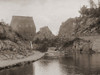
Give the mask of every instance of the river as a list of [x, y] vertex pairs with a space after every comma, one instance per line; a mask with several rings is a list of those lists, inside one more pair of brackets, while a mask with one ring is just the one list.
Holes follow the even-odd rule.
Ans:
[[100, 54], [94, 54], [90, 55], [86, 54], [79, 54], [79, 55], [72, 57], [74, 58], [70, 57], [48, 57], [46, 56], [39, 60], [31, 64], [25, 65], [26, 66], [15, 67], [10, 69], [2, 70], [0, 71], [0, 75], [100, 75]]

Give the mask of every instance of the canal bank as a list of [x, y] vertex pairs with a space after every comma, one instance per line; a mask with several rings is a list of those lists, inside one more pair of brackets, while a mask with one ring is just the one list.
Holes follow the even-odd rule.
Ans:
[[34, 54], [26, 57], [24, 58], [19, 59], [15, 59], [11, 60], [13, 59], [5, 60], [0, 61], [0, 70], [5, 69], [12, 68], [10, 67], [15, 67], [27, 64], [28, 63], [34, 62], [38, 60], [44, 56], [45, 54], [46, 53], [37, 52], [39, 51], [34, 51]]

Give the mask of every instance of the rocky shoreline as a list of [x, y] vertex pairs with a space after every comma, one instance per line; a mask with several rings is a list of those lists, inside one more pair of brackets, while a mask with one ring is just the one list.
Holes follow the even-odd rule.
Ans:
[[39, 51], [34, 51], [34, 54], [24, 58], [18, 59], [11, 60], [13, 59], [6, 60], [2, 60], [0, 63], [0, 70], [7, 69], [14, 67], [15, 67], [27, 64], [34, 62], [38, 60], [44, 56], [45, 54], [46, 53], [37, 52]]

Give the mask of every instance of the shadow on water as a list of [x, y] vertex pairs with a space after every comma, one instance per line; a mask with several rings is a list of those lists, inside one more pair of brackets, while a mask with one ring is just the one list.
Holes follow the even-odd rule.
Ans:
[[0, 71], [0, 75], [34, 75], [33, 65], [31, 64], [25, 66], [15, 67], [13, 68]]

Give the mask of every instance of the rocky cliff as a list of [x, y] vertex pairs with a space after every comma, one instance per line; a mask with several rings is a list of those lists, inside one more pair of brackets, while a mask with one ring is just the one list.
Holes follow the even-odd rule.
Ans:
[[96, 52], [92, 50], [92, 42], [87, 40], [84, 40], [79, 38], [75, 38], [75, 39], [67, 41], [67, 42], [62, 45], [61, 50], [64, 51], [66, 51], [64, 52], [68, 54], [79, 53], [92, 53]]
[[100, 7], [94, 8], [88, 8], [85, 6], [84, 6], [80, 9], [79, 13], [80, 11], [80, 16], [78, 17], [76, 17], [72, 19], [68, 19], [66, 22], [62, 23], [61, 27], [60, 28], [59, 35], [61, 36], [65, 36], [66, 37], [72, 35], [81, 37], [79, 36], [95, 36], [100, 35]]
[[75, 31], [75, 35], [78, 36], [95, 36], [100, 35], [100, 7], [94, 8], [90, 8], [92, 7], [88, 8], [85, 6], [83, 6], [80, 10], [80, 17], [75, 18], [75, 25], [76, 23]]
[[61, 26], [60, 27], [59, 33], [58, 36], [61, 37], [69, 38], [70, 37], [73, 35], [75, 25], [74, 24], [75, 19], [73, 18], [68, 19], [67, 21], [63, 22]]
[[98, 17], [80, 17], [78, 18], [77, 18], [75, 23], [76, 25], [75, 30], [73, 31], [75, 31], [74, 35], [79, 36], [95, 36], [100, 35], [100, 18]]
[[35, 41], [36, 39], [40, 39], [41, 40], [46, 39], [50, 40], [55, 38], [55, 37], [51, 31], [46, 25], [45, 27], [41, 28], [40, 29], [39, 33], [38, 31], [35, 37], [34, 36]]
[[[80, 11], [80, 16], [78, 17], [72, 18], [74, 19], [69, 19], [61, 25], [59, 33], [59, 36], [68, 37], [69, 36], [73, 37], [72, 36], [80, 38], [84, 40], [87, 40], [91, 42], [92, 44], [92, 48], [91, 46], [92, 50], [95, 50], [96, 52], [100, 52], [99, 49], [100, 51], [100, 46], [99, 48], [100, 43], [98, 37], [100, 37], [100, 7], [92, 8], [88, 8], [85, 6], [84, 6], [80, 9], [79, 13]], [[88, 44], [88, 42], [86, 45], [87, 49], [88, 47], [87, 48]], [[84, 41], [83, 44], [85, 43]], [[83, 48], [85, 48], [84, 46]]]
[[0, 59], [4, 57], [5, 57], [4, 60], [6, 58], [11, 59], [15, 58], [17, 56], [20, 58], [25, 56], [30, 55], [30, 54], [32, 51], [28, 42], [24, 40], [22, 39], [24, 38], [19, 37], [19, 35], [15, 32], [13, 30], [10, 26], [4, 25], [1, 23], [0, 24]]
[[34, 37], [36, 33], [36, 29], [35, 24], [32, 17], [22, 16], [13, 16], [12, 19], [11, 24], [10, 24], [13, 30], [16, 32], [26, 40], [33, 40], [33, 36]]

